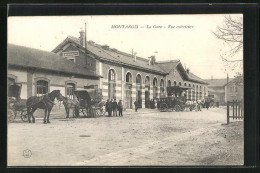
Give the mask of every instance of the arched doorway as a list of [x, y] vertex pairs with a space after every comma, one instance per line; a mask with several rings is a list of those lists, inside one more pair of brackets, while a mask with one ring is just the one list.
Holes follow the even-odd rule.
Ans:
[[71, 99], [73, 99], [74, 96], [74, 92], [76, 87], [74, 83], [67, 83], [66, 86], [66, 96]]
[[108, 73], [108, 97], [109, 99], [113, 99], [116, 98], [116, 84], [115, 75], [115, 71], [112, 69], [110, 69]]
[[150, 80], [149, 76], [146, 76], [145, 81], [145, 108], [150, 108]]
[[153, 99], [157, 99], [158, 92], [156, 91], [158, 91], [157, 84], [157, 78], [154, 78], [153, 81]]
[[126, 75], [126, 82], [125, 93], [126, 91], [125, 105], [127, 109], [132, 109], [132, 75], [129, 71]]
[[160, 97], [164, 97], [164, 81], [165, 80], [161, 79], [160, 84]]
[[136, 77], [136, 100], [137, 102], [139, 107], [142, 108], [142, 79], [140, 74], [139, 73]]
[[16, 97], [14, 98], [19, 99], [20, 97], [21, 88], [21, 84], [19, 84], [15, 83], [15, 79], [11, 78], [8, 77], [8, 97]]

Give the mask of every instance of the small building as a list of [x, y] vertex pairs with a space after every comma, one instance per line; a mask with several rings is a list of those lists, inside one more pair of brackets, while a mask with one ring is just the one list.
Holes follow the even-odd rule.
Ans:
[[224, 87], [225, 87], [225, 102], [229, 101], [238, 100], [243, 100], [244, 98], [244, 89], [243, 80], [243, 76], [238, 76], [240, 77], [235, 78], [227, 83]]
[[16, 45], [8, 44], [8, 59], [7, 57], [8, 65], [8, 96], [16, 96], [21, 94], [20, 99], [26, 99], [32, 96], [39, 96], [47, 93], [57, 89], [60, 90], [62, 95], [69, 97], [73, 97], [73, 91], [76, 89], [82, 89], [88, 86], [99, 86], [99, 80], [101, 76], [96, 74], [94, 71], [88, 69], [83, 66], [78, 65], [71, 61], [63, 58], [51, 52], [44, 51]]
[[226, 101], [225, 100], [225, 84], [226, 86], [228, 79], [226, 78], [220, 79], [216, 79], [210, 78], [212, 79], [208, 79], [204, 80], [208, 83], [209, 83], [208, 88], [208, 94], [212, 99], [213, 97], [215, 102], [219, 102], [220, 105], [225, 105]]

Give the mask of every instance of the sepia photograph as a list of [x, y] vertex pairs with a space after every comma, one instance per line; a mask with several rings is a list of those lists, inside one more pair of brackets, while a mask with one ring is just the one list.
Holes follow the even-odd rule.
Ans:
[[243, 51], [243, 14], [172, 14], [168, 15], [82, 15], [60, 16], [12, 16], [7, 19], [7, 108], [7, 163], [9, 167], [16, 166], [231, 166], [244, 165], [244, 90]]

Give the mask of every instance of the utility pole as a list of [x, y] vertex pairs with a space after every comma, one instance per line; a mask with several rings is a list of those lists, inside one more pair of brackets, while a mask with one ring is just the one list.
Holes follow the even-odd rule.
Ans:
[[85, 47], [87, 51], [87, 34], [86, 25], [86, 21], [85, 24]]

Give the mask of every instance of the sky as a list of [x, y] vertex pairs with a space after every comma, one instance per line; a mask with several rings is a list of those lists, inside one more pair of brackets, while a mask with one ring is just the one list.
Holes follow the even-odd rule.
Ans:
[[[225, 72], [223, 63], [220, 57], [220, 52], [225, 46], [221, 40], [216, 39], [212, 32], [215, 31], [217, 26], [222, 26], [225, 14], [206, 14], [200, 15], [127, 15], [93, 16], [41, 16], [19, 17], [8, 17], [8, 43], [34, 48], [47, 51], [51, 51], [68, 36], [79, 37], [79, 31], [85, 28], [85, 21], [87, 24], [87, 41], [91, 40], [98, 44], [105, 45], [105, 44], [124, 52], [131, 53], [132, 49], [139, 56], [145, 58], [155, 55], [157, 61], [163, 61], [179, 59], [185, 68], [189, 68], [191, 72], [203, 79], [218, 78], [226, 78], [228, 72]], [[242, 17], [242, 14], [231, 14], [231, 16], [236, 16]], [[230, 77], [233, 77], [234, 73], [228, 71]], [[243, 55], [241, 53], [237, 55], [242, 59]], [[125, 25], [135, 25], [131, 28]], [[119, 24], [122, 28], [117, 28]]]

